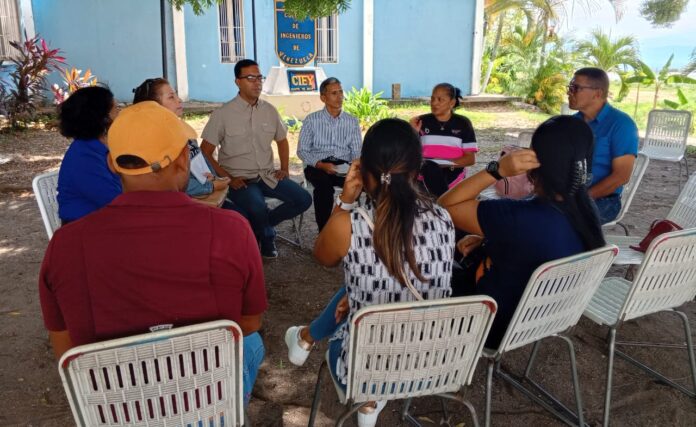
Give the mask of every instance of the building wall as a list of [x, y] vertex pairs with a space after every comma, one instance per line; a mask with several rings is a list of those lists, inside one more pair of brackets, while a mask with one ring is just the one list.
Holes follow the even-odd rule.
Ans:
[[[101, 0], [97, 1], [73, 0], [32, 0], [35, 29], [52, 47], [62, 49], [68, 65], [84, 70], [91, 69], [100, 82], [107, 83], [120, 101], [132, 101], [132, 89], [141, 83], [146, 78], [162, 76], [160, 17], [159, 1], [123, 0]], [[171, 19], [171, 9], [167, 3], [168, 60], [170, 73], [169, 78], [175, 84]], [[51, 84], [61, 80], [57, 74], [49, 77]]]

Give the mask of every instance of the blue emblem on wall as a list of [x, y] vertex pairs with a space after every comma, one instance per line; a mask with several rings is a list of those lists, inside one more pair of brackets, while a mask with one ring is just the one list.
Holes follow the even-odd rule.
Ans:
[[284, 1], [275, 1], [276, 29], [276, 52], [281, 62], [288, 66], [295, 67], [303, 66], [314, 60], [316, 50], [315, 45], [315, 21], [309, 18], [302, 21], [298, 21], [291, 17], [285, 14], [284, 5]]

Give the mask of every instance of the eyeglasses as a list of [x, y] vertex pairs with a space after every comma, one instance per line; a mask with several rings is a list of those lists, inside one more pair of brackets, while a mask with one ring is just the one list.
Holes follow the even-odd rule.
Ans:
[[256, 81], [264, 82], [266, 79], [267, 78], [262, 75], [248, 75], [244, 76], [240, 76], [239, 79], [244, 79], [250, 82], [258, 82]]
[[581, 90], [586, 89], [591, 89], [595, 90], [599, 89], [598, 87], [588, 86], [584, 86], [576, 84], [569, 84], [567, 87], [567, 91], [570, 93], [574, 94]]

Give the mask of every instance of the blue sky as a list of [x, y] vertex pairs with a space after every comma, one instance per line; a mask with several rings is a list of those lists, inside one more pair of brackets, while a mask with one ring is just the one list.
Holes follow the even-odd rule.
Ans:
[[608, 0], [595, 0], [599, 8], [590, 14], [577, 4], [572, 12], [569, 8], [567, 21], [561, 24], [559, 31], [561, 35], [582, 39], [594, 29], [600, 27], [606, 32], [610, 32], [614, 37], [626, 35], [632, 35], [638, 40], [640, 49], [641, 59], [653, 68], [661, 67], [668, 59], [671, 54], [675, 54], [672, 64], [672, 68], [681, 68], [686, 64], [692, 51], [696, 46], [696, 0], [691, 0], [679, 21], [669, 28], [653, 28], [650, 23], [641, 17], [638, 8], [642, 0], [626, 0], [625, 12], [623, 18], [617, 23]]

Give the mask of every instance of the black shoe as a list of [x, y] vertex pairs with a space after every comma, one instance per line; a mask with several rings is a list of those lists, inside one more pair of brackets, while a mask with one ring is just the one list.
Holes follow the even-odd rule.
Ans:
[[272, 259], [277, 258], [278, 256], [278, 251], [276, 247], [275, 242], [272, 240], [266, 243], [262, 243], [260, 251], [263, 258]]

